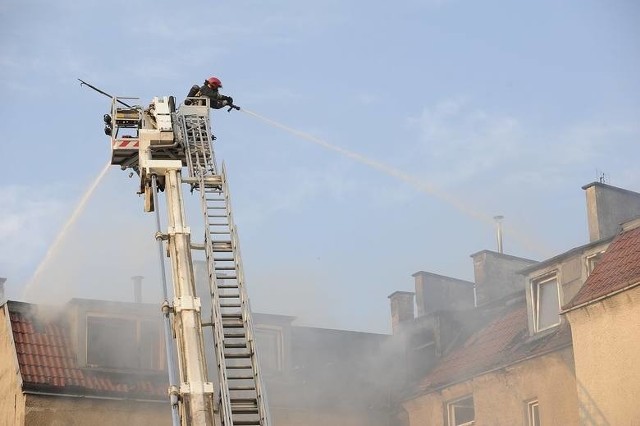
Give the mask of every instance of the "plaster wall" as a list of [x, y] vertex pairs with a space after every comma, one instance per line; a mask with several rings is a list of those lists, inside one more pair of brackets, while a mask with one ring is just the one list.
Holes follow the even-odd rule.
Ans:
[[526, 408], [528, 402], [535, 399], [539, 401], [540, 418], [543, 425], [578, 425], [577, 395], [573, 368], [571, 348], [563, 350], [521, 362], [512, 366], [478, 376], [468, 381], [420, 396], [404, 403], [404, 407], [410, 417], [410, 426], [446, 426], [446, 402], [470, 395], [474, 397], [475, 424], [497, 426], [526, 425]]
[[37, 395], [27, 394], [25, 424], [27, 426], [83, 426], [88, 425], [97, 426], [148, 425], [169, 426], [173, 423], [169, 403], [103, 399]]
[[640, 285], [636, 287], [596, 303], [568, 312], [567, 314], [572, 330], [581, 420], [583, 424], [620, 425], [637, 425], [640, 418], [640, 405], [637, 400], [640, 393], [640, 369], [637, 360], [640, 349]]

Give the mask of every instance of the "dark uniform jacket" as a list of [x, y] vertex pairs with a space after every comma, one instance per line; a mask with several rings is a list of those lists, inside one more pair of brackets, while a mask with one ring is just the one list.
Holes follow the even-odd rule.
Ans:
[[209, 98], [210, 107], [213, 108], [218, 109], [228, 105], [233, 105], [233, 100], [231, 97], [220, 94], [217, 88], [213, 90], [205, 81], [205, 84], [201, 86], [194, 85], [189, 92], [187, 96], [188, 98], [195, 97], [205, 97]]

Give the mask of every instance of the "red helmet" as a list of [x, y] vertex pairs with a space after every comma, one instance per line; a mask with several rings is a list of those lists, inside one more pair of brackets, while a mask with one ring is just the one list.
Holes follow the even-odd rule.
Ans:
[[208, 83], [218, 88], [222, 88], [222, 84], [220, 80], [218, 78], [214, 77], [211, 77], [206, 80], [207, 82]]

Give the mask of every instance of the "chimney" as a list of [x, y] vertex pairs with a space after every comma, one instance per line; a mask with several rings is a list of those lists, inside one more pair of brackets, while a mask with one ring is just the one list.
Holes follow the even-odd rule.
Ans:
[[592, 242], [615, 236], [618, 232], [621, 224], [640, 216], [640, 193], [619, 188], [599, 182], [594, 182], [582, 187], [585, 191], [586, 197], [588, 226], [589, 230], [589, 240]]
[[397, 291], [388, 296], [390, 300], [392, 327], [393, 334], [396, 334], [400, 329], [403, 323], [414, 319], [414, 292]]
[[415, 285], [417, 312], [418, 317], [428, 315], [437, 311], [466, 309], [474, 306], [474, 298], [473, 293], [474, 283], [459, 279], [445, 276], [429, 272], [420, 271], [413, 274], [415, 281]]
[[538, 262], [488, 250], [484, 250], [471, 255], [474, 265], [474, 272], [476, 287], [476, 299], [477, 307], [510, 294], [524, 292], [524, 276], [518, 273], [521, 270]]
[[142, 303], [142, 281], [144, 277], [142, 276], [132, 276], [134, 291], [134, 302], [137, 303]]

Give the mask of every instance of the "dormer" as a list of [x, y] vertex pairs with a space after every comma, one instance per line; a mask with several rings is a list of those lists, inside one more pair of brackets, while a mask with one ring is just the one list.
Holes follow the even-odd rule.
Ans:
[[534, 335], [554, 328], [561, 323], [560, 310], [561, 306], [568, 302], [581, 288], [598, 259], [606, 249], [611, 239], [598, 241], [576, 248], [520, 271], [524, 278], [528, 311], [528, 319], [530, 335]]
[[134, 303], [101, 301], [84, 299], [72, 299], [66, 306], [67, 319], [71, 335], [75, 337], [73, 341], [79, 367], [93, 368], [118, 372], [158, 372], [166, 369], [166, 356], [161, 316], [156, 305]]

